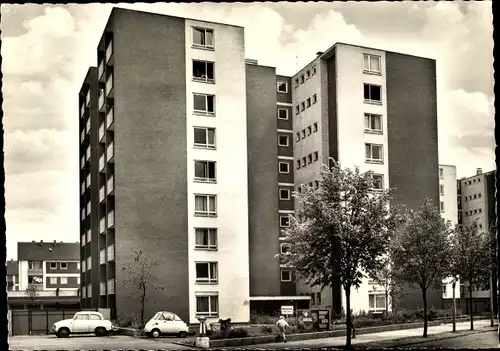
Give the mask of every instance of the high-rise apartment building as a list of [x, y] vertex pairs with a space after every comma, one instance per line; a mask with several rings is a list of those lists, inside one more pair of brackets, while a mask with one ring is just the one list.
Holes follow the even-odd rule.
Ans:
[[[244, 29], [241, 27], [114, 8], [97, 49], [98, 69], [90, 69], [80, 96], [83, 167], [81, 181], [91, 178], [82, 188], [82, 306], [86, 308], [110, 308], [112, 317], [119, 317], [137, 310], [135, 287], [124, 284], [127, 275], [120, 267], [133, 263], [133, 250], [140, 249], [160, 265], [151, 272], [166, 289], [148, 292], [147, 315], [159, 310], [171, 310], [192, 324], [201, 315], [211, 318], [231, 318], [233, 322], [248, 322], [251, 310], [265, 312], [284, 304], [332, 306], [340, 313], [343, 299], [339, 283], [330, 291], [318, 291], [296, 281], [293, 271], [282, 266], [279, 257], [292, 243], [285, 243], [281, 230], [289, 226], [296, 205], [291, 193], [303, 183], [318, 187], [319, 167], [331, 157], [347, 167], [358, 166], [364, 171], [372, 171], [377, 188], [395, 187], [394, 202], [417, 208], [426, 196], [438, 203], [438, 182], [435, 61], [427, 59], [337, 43], [292, 77], [276, 75], [276, 69], [244, 58]], [[353, 297], [354, 309], [378, 310], [381, 299], [367, 280]]]

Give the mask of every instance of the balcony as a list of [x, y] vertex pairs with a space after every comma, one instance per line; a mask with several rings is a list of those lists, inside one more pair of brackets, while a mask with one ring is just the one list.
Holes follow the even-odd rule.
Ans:
[[114, 193], [114, 177], [113, 175], [108, 179], [107, 184], [107, 194], [109, 195]]
[[111, 163], [113, 162], [114, 152], [114, 145], [113, 140], [108, 146], [106, 152], [106, 161]]
[[91, 118], [88, 118], [86, 124], [86, 133], [89, 134], [91, 126], [90, 119]]
[[107, 218], [108, 225], [107, 227], [109, 228], [113, 228], [115, 223], [114, 224], [115, 216], [114, 211], [112, 211], [108, 213]]
[[101, 60], [98, 67], [98, 78], [100, 81], [103, 76], [104, 72], [104, 60]]
[[103, 217], [102, 219], [101, 217], [100, 224], [100, 234], [106, 233], [105, 232], [106, 228], [105, 217]]
[[111, 61], [113, 54], [113, 43], [114, 42], [110, 41], [107, 46], [106, 49], [106, 62], [108, 65], [112, 65], [113, 62]]
[[114, 259], [114, 244], [111, 244], [111, 245], [107, 247], [107, 255], [108, 261], [113, 261]]
[[107, 130], [114, 130], [114, 110], [112, 107], [108, 112], [106, 118], [106, 126]]
[[99, 200], [101, 204], [104, 201], [106, 193], [105, 192], [105, 188], [103, 185], [100, 189], [99, 194]]
[[81, 161], [81, 169], [83, 169], [85, 165], [85, 158], [86, 157], [82, 156]]
[[106, 295], [106, 283], [104, 282], [100, 282], [100, 294], [101, 296]]
[[99, 92], [99, 97], [98, 101], [99, 111], [101, 111], [101, 113], [104, 109], [104, 101], [105, 103], [104, 93], [103, 89], [100, 89]]
[[113, 86], [114, 88], [113, 81], [113, 74], [111, 73], [108, 78], [106, 82], [106, 96], [109, 97], [113, 97]]
[[105, 132], [104, 122], [103, 122], [100, 127], [99, 130], [99, 141], [100, 143], [104, 142], [104, 138]]
[[84, 118], [85, 114], [86, 107], [84, 103], [81, 107], [80, 116], [82, 118]]
[[102, 155], [101, 156], [99, 160], [99, 172], [105, 173], [105, 159], [104, 154]]
[[105, 264], [106, 262], [106, 251], [107, 250], [103, 249], [101, 250], [100, 251], [100, 264]]
[[87, 91], [86, 98], [86, 104], [85, 102], [86, 107], [89, 107], [90, 101], [90, 91], [91, 90]]

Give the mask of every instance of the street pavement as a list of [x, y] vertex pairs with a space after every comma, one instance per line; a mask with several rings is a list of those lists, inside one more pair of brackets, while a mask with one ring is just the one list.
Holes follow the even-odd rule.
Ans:
[[[271, 348], [275, 349], [284, 348], [292, 349], [307, 348], [317, 348], [341, 346], [345, 346], [345, 336], [337, 337], [309, 340], [295, 341], [290, 341], [286, 343], [275, 343], [246, 346], [243, 348], [248, 349], [252, 349]], [[389, 331], [377, 333], [357, 335], [355, 339], [352, 339], [352, 345], [374, 342], [378, 342], [410, 337], [415, 336], [422, 336], [423, 332], [423, 327], [418, 328], [402, 330]], [[443, 333], [452, 331], [452, 323], [448, 323], [437, 326], [428, 327], [428, 335]], [[481, 328], [490, 327], [490, 320], [478, 320], [474, 322], [474, 329], [480, 330]], [[456, 328], [458, 330], [466, 330], [470, 328], [470, 322], [463, 322], [461, 323], [457, 323]], [[482, 332], [479, 337], [484, 334]]]
[[409, 345], [409, 347], [422, 348], [420, 347], [431, 348], [498, 348], [499, 346], [497, 331], [490, 331], [482, 333], [474, 334], [434, 341], [418, 343]]
[[9, 349], [12, 350], [77, 350], [100, 350], [137, 349], [156, 350], [163, 349], [167, 350], [178, 349], [189, 349], [188, 347], [177, 345], [172, 343], [177, 338], [167, 338], [151, 339], [137, 338], [130, 336], [119, 335], [115, 336], [98, 337], [94, 336], [71, 336], [68, 338], [60, 338], [50, 335], [42, 336], [14, 336], [9, 338]]

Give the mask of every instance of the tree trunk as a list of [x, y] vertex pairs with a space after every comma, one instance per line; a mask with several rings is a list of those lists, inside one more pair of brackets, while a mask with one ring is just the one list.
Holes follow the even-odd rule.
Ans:
[[388, 316], [388, 312], [389, 296], [388, 288], [387, 286], [385, 293], [385, 315]]
[[453, 328], [453, 332], [456, 332], [456, 300], [455, 296], [456, 282], [457, 281], [453, 280], [452, 285], [452, 318]]
[[424, 324], [423, 337], [427, 339], [428, 327], [427, 308], [427, 303], [426, 288], [422, 288], [423, 305], [424, 311]]
[[144, 326], [144, 319], [145, 303], [146, 291], [144, 286], [142, 291], [141, 298], [141, 312], [140, 316], [141, 328], [143, 324]]
[[352, 319], [350, 305], [350, 287], [348, 287], [345, 292], [346, 294], [346, 344], [346, 348], [350, 348], [351, 346], [351, 337]]
[[472, 285], [473, 284], [469, 283], [469, 301], [470, 325], [470, 330], [473, 330], [473, 311], [472, 294]]

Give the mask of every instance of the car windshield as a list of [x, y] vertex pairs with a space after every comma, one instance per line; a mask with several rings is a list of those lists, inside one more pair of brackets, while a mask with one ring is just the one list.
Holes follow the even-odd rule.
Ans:
[[152, 319], [155, 320], [159, 320], [163, 319], [163, 315], [159, 312], [157, 312]]
[[178, 316], [174, 314], [174, 320], [177, 321], [182, 321], [179, 316]]

